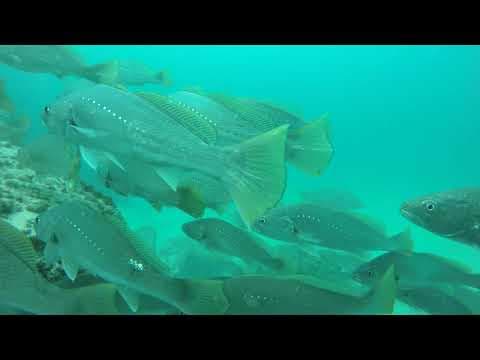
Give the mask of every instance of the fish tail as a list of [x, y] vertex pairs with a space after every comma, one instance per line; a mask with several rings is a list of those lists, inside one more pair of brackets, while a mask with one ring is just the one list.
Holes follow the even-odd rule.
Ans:
[[391, 242], [394, 244], [395, 248], [394, 250], [407, 253], [411, 253], [413, 251], [414, 245], [413, 238], [412, 240], [410, 227], [407, 227], [404, 231], [391, 237]]
[[371, 291], [369, 295], [367, 295], [368, 303], [366, 309], [366, 313], [371, 314], [391, 314], [393, 313], [396, 295], [396, 290], [395, 269], [394, 265], [391, 265], [384, 274]]
[[244, 222], [249, 226], [266, 211], [276, 205], [282, 197], [285, 189], [286, 182], [285, 147], [288, 125], [283, 125], [274, 129], [250, 139], [238, 145], [228, 148], [229, 153], [226, 162], [226, 175], [225, 182]]
[[311, 122], [298, 129], [289, 130], [287, 153], [287, 160], [294, 166], [306, 173], [315, 176], [321, 175], [330, 163], [334, 152], [330, 139], [329, 130], [329, 125], [325, 116]]
[[165, 86], [168, 87], [172, 85], [172, 82], [171, 77], [168, 71], [164, 70], [163, 71], [159, 71], [159, 72], [155, 74], [155, 79], [161, 83]]
[[94, 65], [84, 69], [84, 75], [87, 79], [96, 83], [100, 83], [110, 85], [116, 84], [118, 80], [118, 76], [119, 66], [117, 61], [112, 61], [107, 63]]

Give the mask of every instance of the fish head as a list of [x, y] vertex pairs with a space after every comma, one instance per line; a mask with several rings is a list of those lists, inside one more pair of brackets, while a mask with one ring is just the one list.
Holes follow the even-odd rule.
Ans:
[[470, 205], [467, 197], [457, 193], [433, 193], [404, 202], [401, 206], [400, 211], [401, 215], [413, 223], [435, 234], [446, 237], [455, 237], [460, 235], [470, 227], [465, 223], [469, 221]]
[[203, 219], [199, 219], [183, 224], [182, 229], [185, 234], [192, 239], [196, 240], [200, 242], [205, 243], [208, 239], [208, 223]]
[[356, 268], [353, 272], [352, 276], [355, 281], [368, 285], [372, 286], [376, 284], [383, 276], [388, 269], [395, 263], [395, 258], [396, 254], [394, 252], [390, 252], [381, 255], [369, 261], [362, 264]]
[[298, 231], [296, 226], [292, 219], [287, 215], [275, 212], [268, 212], [257, 219], [252, 226], [253, 230], [263, 235], [274, 239], [286, 241], [296, 242], [298, 239]]
[[61, 213], [58, 210], [58, 206], [55, 206], [48, 209], [42, 213], [37, 216], [34, 221], [34, 228], [36, 235], [37, 239], [46, 243], [52, 240], [55, 241], [55, 234], [56, 226], [60, 220]]
[[49, 132], [49, 133], [58, 135], [65, 136], [66, 132], [67, 126], [75, 123], [73, 119], [73, 109], [72, 104], [67, 97], [62, 97], [49, 104], [45, 105], [41, 117], [43, 123]]

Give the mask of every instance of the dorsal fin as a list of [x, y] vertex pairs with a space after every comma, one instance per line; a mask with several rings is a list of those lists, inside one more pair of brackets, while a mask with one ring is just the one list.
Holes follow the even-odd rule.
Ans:
[[216, 128], [207, 121], [202, 114], [192, 111], [189, 109], [181, 106], [172, 99], [168, 97], [159, 94], [146, 92], [139, 92], [135, 94], [140, 97], [168, 115], [198, 137], [207, 144], [215, 144], [217, 137], [217, 133]]
[[209, 94], [208, 97], [212, 100], [220, 104], [231, 111], [239, 115], [253, 127], [263, 132], [268, 131], [276, 127], [276, 124], [269, 113], [257, 107], [255, 102], [242, 100], [242, 99], [235, 98], [221, 94]]
[[31, 241], [19, 230], [15, 227], [9, 223], [5, 221], [0, 219], [0, 246], [2, 246], [17, 257], [29, 267], [33, 272], [37, 272], [36, 264], [38, 259], [38, 256], [34, 249]]

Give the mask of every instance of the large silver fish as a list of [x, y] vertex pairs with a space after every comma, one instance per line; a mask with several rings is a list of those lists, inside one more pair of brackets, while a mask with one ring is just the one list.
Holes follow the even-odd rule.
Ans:
[[329, 125], [325, 117], [308, 123], [298, 117], [272, 105], [249, 99], [242, 99], [221, 95], [209, 94], [191, 90], [193, 91], [180, 91], [168, 96], [173, 102], [200, 116], [217, 130], [217, 142], [229, 144], [237, 143], [248, 138], [273, 129], [279, 126], [288, 124], [289, 128], [286, 146], [286, 159], [293, 165], [305, 173], [316, 176], [322, 174], [328, 166], [333, 156], [334, 151], [331, 143]]
[[220, 147], [206, 143], [196, 136], [175, 119], [140, 97], [122, 90], [104, 85], [99, 85], [75, 92], [60, 99], [45, 108], [44, 122], [51, 131], [64, 136], [70, 141], [83, 146], [108, 153], [111, 158], [116, 156], [153, 165], [167, 183], [176, 189], [181, 173], [186, 170], [190, 170], [206, 174], [220, 181], [229, 191], [245, 223], [250, 224], [267, 210], [275, 206], [282, 196], [285, 188], [286, 171], [284, 162], [285, 142], [288, 125], [284, 125], [250, 139], [240, 144], [227, 147]]
[[10, 66], [23, 71], [35, 73], [51, 73], [60, 78], [64, 76], [72, 75], [86, 78], [97, 83], [102, 83], [111, 84], [115, 83], [118, 73], [118, 64], [115, 62], [90, 66], [85, 65], [82, 59], [71, 47], [60, 45], [0, 45], [0, 61]]
[[116, 285], [122, 295], [133, 311], [139, 310], [139, 294], [146, 294], [172, 305], [187, 313], [197, 313], [223, 311], [224, 303], [219, 284], [207, 282], [196, 283], [189, 280], [175, 279], [171, 277], [166, 266], [145, 248], [140, 239], [132, 235], [126, 227], [117, 220], [103, 216], [79, 201], [71, 201], [51, 208], [39, 216], [36, 221], [35, 226], [37, 237], [45, 242], [45, 258], [49, 262], [61, 259], [65, 271], [70, 279], [74, 280], [80, 267]]
[[391, 237], [386, 236], [383, 228], [374, 221], [364, 215], [332, 209], [313, 204], [304, 203], [279, 207], [273, 209], [257, 219], [253, 226], [255, 230], [264, 235], [274, 239], [298, 243], [310, 243], [330, 248], [360, 253], [366, 251], [386, 251], [393, 250], [410, 251], [413, 245], [409, 230]]

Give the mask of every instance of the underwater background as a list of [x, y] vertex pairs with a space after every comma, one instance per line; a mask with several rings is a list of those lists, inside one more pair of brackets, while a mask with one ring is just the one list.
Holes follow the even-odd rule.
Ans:
[[[305, 176], [290, 166], [284, 203], [288, 203], [298, 199], [298, 192], [323, 187], [333, 187], [352, 191], [365, 203], [367, 212], [385, 223], [389, 234], [395, 234], [409, 225], [400, 215], [399, 208], [403, 201], [427, 193], [477, 185], [480, 173], [479, 161], [480, 105], [478, 101], [480, 77], [480, 46], [315, 46], [116, 46], [74, 46], [89, 64], [101, 63], [115, 58], [140, 60], [155, 69], [168, 69], [174, 85], [168, 88], [158, 85], [145, 85], [140, 88], [167, 94], [186, 87], [195, 86], [206, 90], [270, 101], [296, 113], [309, 121], [328, 113], [335, 152], [332, 162], [323, 175], [317, 178]], [[32, 118], [32, 127], [25, 141], [47, 132], [40, 120], [41, 110], [62, 92], [65, 81], [50, 74], [25, 73], [0, 64], [0, 78], [4, 79], [7, 92], [20, 110]], [[159, 239], [171, 239], [181, 233], [181, 224], [191, 219], [176, 208], [164, 208], [159, 214], [145, 201], [139, 198], [124, 198], [104, 188], [84, 165], [81, 177], [113, 197], [132, 228], [147, 225], [155, 227]], [[411, 224], [415, 250], [444, 255], [469, 265], [474, 272], [480, 272], [479, 251], [432, 234]], [[397, 301], [395, 314], [419, 313]]]

